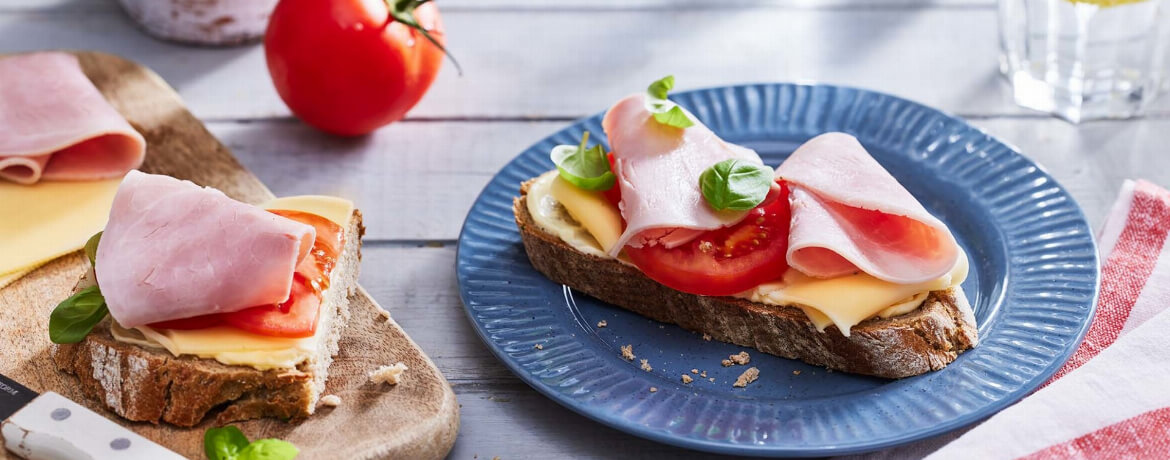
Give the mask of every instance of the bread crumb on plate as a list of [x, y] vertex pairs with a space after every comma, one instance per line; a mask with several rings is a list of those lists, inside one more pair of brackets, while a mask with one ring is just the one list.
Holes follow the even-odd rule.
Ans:
[[543, 345], [541, 344], [535, 344], [534, 347], [534, 349], [539, 350], [543, 350]]
[[597, 327], [599, 328], [603, 328], [607, 326], [607, 322], [606, 320], [602, 320], [597, 323]]
[[750, 361], [750, 355], [745, 351], [741, 351], [740, 353], [733, 355], [729, 355], [729, 360], [735, 364], [742, 365], [747, 365]]
[[691, 372], [693, 374], [697, 374], [700, 372], [696, 369], [692, 369]]
[[647, 359], [643, 359], [639, 362], [641, 362], [641, 369], [647, 372], [649, 372], [653, 370], [653, 368], [648, 364], [648, 360]]
[[400, 362], [392, 365], [381, 366], [377, 369], [369, 373], [370, 381], [375, 384], [384, 383], [392, 385], [397, 385], [400, 381], [402, 375], [408, 368], [404, 363]]
[[655, 387], [650, 387], [649, 392], [654, 393], [658, 391], [659, 390]]
[[749, 384], [757, 380], [759, 373], [758, 369], [755, 367], [749, 367], [737, 378], [732, 387], [737, 387], [741, 388], [745, 387]]
[[707, 378], [707, 373], [706, 371], [702, 371], [700, 374], [700, 377], [705, 378]]
[[724, 367], [729, 367], [733, 365], [732, 361], [728, 359], [724, 359], [721, 361], [721, 365]]
[[337, 407], [342, 403], [342, 399], [336, 395], [331, 394], [323, 396], [320, 400], [320, 404], [325, 407]]
[[629, 361], [633, 361], [636, 357], [632, 349], [632, 344], [628, 344], [620, 347], [621, 351], [621, 355], [625, 360]]
[[793, 375], [800, 375], [801, 373], [801, 371], [799, 370], [793, 370]]
[[684, 384], [689, 384], [693, 382], [692, 376], [691, 378], [690, 375], [685, 374], [681, 374], [681, 379]]

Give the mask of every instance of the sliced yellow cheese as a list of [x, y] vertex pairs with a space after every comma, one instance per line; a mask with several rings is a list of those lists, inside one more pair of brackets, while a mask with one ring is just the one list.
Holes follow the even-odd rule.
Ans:
[[604, 252], [608, 253], [617, 242], [621, 234], [621, 226], [622, 218], [617, 208], [613, 205], [599, 192], [584, 190], [573, 185], [558, 176], [553, 181], [551, 185], [551, 194], [568, 212], [579, 223], [597, 240]]
[[146, 338], [146, 345], [164, 348], [176, 356], [187, 355], [211, 358], [228, 365], [247, 365], [261, 370], [274, 369], [289, 369], [294, 368], [314, 354], [317, 349], [317, 337], [297, 338], [283, 338], [258, 335], [230, 327], [220, 326], [195, 330], [175, 330], [155, 329], [145, 326], [134, 328]]
[[526, 202], [528, 210], [537, 226], [544, 231], [556, 236], [564, 242], [580, 252], [604, 258], [609, 257], [594, 237], [579, 222], [575, 221], [565, 208], [551, 194], [552, 185], [558, 178], [558, 172], [554, 170], [540, 176], [529, 183]]
[[271, 210], [292, 210], [316, 214], [337, 223], [345, 228], [348, 224], [355, 207], [352, 201], [342, 198], [327, 196], [309, 195], [276, 198], [259, 206]]
[[[128, 331], [117, 327], [112, 329], [118, 340], [143, 346], [166, 349], [175, 356], [190, 355], [208, 359], [214, 359], [225, 364], [250, 366], [261, 370], [274, 369], [291, 369], [313, 356], [320, 348], [320, 341], [326, 339], [323, 325], [332, 321], [330, 309], [322, 309], [316, 334], [306, 338], [284, 338], [259, 335], [234, 328], [223, 326], [194, 330], [176, 330], [156, 329], [144, 326]], [[354, 205], [351, 201], [339, 198], [322, 196], [296, 196], [276, 199], [262, 205], [266, 209], [277, 209], [299, 211], [320, 215], [345, 228], [349, 227]]]
[[91, 236], [104, 228], [120, 179], [77, 182], [42, 182], [32, 185], [22, 185], [0, 182], [0, 263], [0, 288], [35, 268], [53, 259], [81, 249]]
[[37, 264], [28, 268], [22, 269], [6, 274], [0, 276], [0, 289], [2, 289], [10, 284], [14, 282], [33, 270], [39, 268], [40, 264]]
[[828, 279], [811, 278], [795, 270], [789, 270], [781, 281], [761, 285], [745, 294], [751, 301], [781, 306], [795, 305], [803, 309], [818, 330], [822, 331], [829, 325], [836, 325], [845, 336], [849, 336], [851, 327], [888, 309], [894, 309], [891, 313], [906, 313], [920, 305], [927, 292], [946, 289], [961, 283], [968, 274], [968, 262], [965, 255], [960, 250], [960, 257], [952, 271], [936, 280], [914, 284], [894, 284], [863, 273]]

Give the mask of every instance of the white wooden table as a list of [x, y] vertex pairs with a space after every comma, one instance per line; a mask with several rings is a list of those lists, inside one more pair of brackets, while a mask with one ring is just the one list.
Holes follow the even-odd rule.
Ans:
[[1144, 119], [1072, 125], [1013, 106], [1006, 83], [998, 75], [995, 1], [991, 0], [757, 0], [440, 0], [451, 48], [466, 69], [462, 79], [447, 64], [427, 96], [406, 119], [365, 138], [341, 139], [320, 134], [292, 119], [270, 84], [261, 47], [203, 48], [175, 45], [143, 36], [111, 0], [0, 0], [0, 52], [58, 48], [99, 50], [123, 55], [153, 68], [179, 91], [194, 114], [278, 195], [321, 193], [352, 197], [364, 210], [368, 224], [362, 283], [443, 370], [459, 397], [463, 424], [451, 458], [634, 458], [675, 457], [693, 453], [623, 434], [564, 409], [523, 384], [494, 359], [472, 331], [459, 300], [454, 273], [455, 241], [465, 214], [485, 182], [516, 153], [570, 121], [605, 109], [611, 102], [663, 75], [675, 74], [680, 89], [755, 81], [814, 81], [863, 87], [895, 94], [963, 116], [1041, 162], [1075, 197], [1098, 227], [1123, 178], [1140, 177], [1170, 185], [1170, 97], [1163, 98]]

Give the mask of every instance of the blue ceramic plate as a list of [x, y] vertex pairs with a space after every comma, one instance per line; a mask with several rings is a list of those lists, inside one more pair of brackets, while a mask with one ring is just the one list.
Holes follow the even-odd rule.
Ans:
[[[680, 93], [673, 97], [724, 139], [756, 149], [768, 165], [776, 166], [804, 141], [822, 132], [841, 131], [855, 135], [876, 159], [931, 211], [948, 225], [971, 258], [971, 272], [963, 287], [976, 313], [981, 344], [942, 370], [897, 381], [834, 372], [751, 350], [752, 364], [760, 369], [760, 380], [744, 389], [731, 386], [744, 367], [721, 368], [719, 360], [746, 348], [702, 339], [697, 334], [630, 313], [549, 281], [530, 266], [513, 219], [512, 203], [521, 182], [554, 168], [547, 155], [556, 144], [575, 144], [585, 129], [602, 142], [601, 114], [574, 123], [521, 153], [490, 181], [469, 212], [458, 243], [457, 275], [466, 312], [484, 342], [504, 364], [532, 387], [566, 407], [614, 428], [661, 442], [710, 452], [775, 456], [820, 456], [871, 451], [938, 434], [978, 421], [1028, 394], [1055, 372], [1076, 347], [1088, 327], [1097, 296], [1098, 262], [1089, 226], [1074, 199], [1041, 168], [1013, 148], [957, 118], [910, 101], [872, 91], [824, 85], [762, 84], [714, 88]], [[619, 347], [628, 344], [654, 367], [649, 373], [620, 357]], [[709, 376], [683, 386], [679, 377], [696, 367]]]

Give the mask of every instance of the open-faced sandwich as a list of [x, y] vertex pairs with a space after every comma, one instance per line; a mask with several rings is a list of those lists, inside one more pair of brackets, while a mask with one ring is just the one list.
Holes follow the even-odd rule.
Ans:
[[670, 76], [651, 85], [647, 92], [624, 97], [609, 109], [602, 124], [613, 151], [607, 155], [600, 146], [589, 147], [587, 137], [577, 146], [559, 146], [550, 153], [557, 169], [525, 182], [514, 204], [515, 217], [531, 264], [549, 278], [614, 305], [724, 341], [842, 371], [892, 378], [907, 377], [942, 368], [977, 343], [975, 319], [960, 285], [967, 275], [968, 260], [946, 226], [932, 215], [849, 134], [825, 133], [806, 142], [775, 170], [765, 165], [755, 151], [722, 140], [691, 114], [665, 98], [674, 81]]
[[58, 369], [76, 376], [83, 391], [126, 419], [193, 426], [214, 412], [218, 423], [264, 417], [295, 419], [312, 414], [325, 387], [329, 367], [338, 350], [338, 341], [349, 318], [348, 299], [357, 289], [362, 228], [361, 215], [348, 200], [317, 196], [279, 198], [258, 207], [239, 202], [218, 191], [169, 177], [130, 171], [118, 187], [105, 229], [85, 246], [93, 267], [70, 296], [53, 311], [50, 320], [53, 359]]

